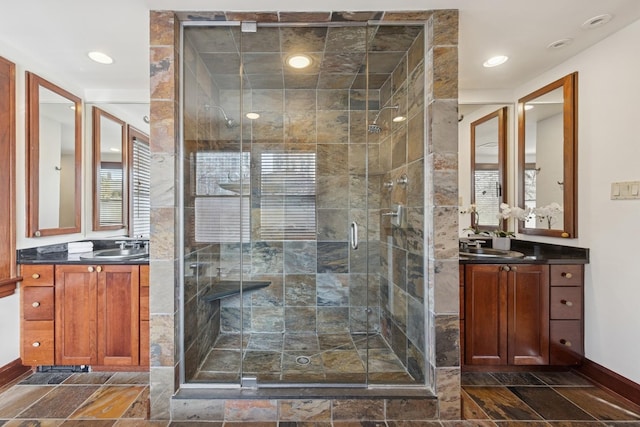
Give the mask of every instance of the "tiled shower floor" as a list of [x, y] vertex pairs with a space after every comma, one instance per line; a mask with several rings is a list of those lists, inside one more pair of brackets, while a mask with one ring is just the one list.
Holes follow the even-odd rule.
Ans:
[[369, 362], [369, 382], [383, 384], [406, 384], [415, 382], [398, 358], [380, 335], [353, 335], [348, 333], [328, 334], [279, 334], [261, 333], [245, 335], [241, 351], [240, 334], [223, 334], [219, 336], [209, 354], [194, 377], [194, 381], [235, 382], [239, 380], [242, 359], [244, 376], [255, 376], [260, 383], [365, 383], [365, 369], [368, 356]]

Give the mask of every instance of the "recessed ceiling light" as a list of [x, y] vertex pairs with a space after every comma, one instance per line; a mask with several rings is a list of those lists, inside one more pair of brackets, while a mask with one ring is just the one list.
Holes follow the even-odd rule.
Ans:
[[398, 123], [398, 122], [402, 122], [406, 120], [407, 118], [405, 116], [399, 115], [394, 117], [393, 117], [392, 121]]
[[306, 55], [300, 54], [296, 54], [287, 58], [287, 64], [293, 68], [300, 69], [306, 68], [310, 65], [312, 61], [310, 57]]
[[546, 47], [549, 49], [559, 49], [564, 47], [572, 43], [574, 39], [570, 38], [563, 38], [565, 39], [560, 39], [555, 41], [551, 43]]
[[585, 21], [581, 26], [584, 29], [590, 29], [602, 26], [609, 22], [612, 18], [612, 15], [608, 14], [603, 14], [601, 15], [595, 16]]
[[509, 58], [506, 56], [502, 55], [498, 55], [490, 58], [486, 60], [483, 64], [484, 67], [489, 67], [487, 68], [498, 66], [505, 63]]
[[93, 51], [88, 53], [89, 58], [96, 62], [103, 64], [111, 64], [113, 63], [113, 59], [111, 57], [104, 53], [96, 51]]
[[246, 117], [251, 120], [255, 120], [259, 118], [261, 116], [257, 113], [253, 112], [250, 112], [246, 114]]

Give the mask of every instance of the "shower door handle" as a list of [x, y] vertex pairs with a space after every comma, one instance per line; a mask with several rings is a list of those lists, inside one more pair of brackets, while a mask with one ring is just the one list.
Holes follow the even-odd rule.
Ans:
[[351, 223], [351, 246], [354, 250], [358, 249], [358, 227], [356, 222], [355, 221]]

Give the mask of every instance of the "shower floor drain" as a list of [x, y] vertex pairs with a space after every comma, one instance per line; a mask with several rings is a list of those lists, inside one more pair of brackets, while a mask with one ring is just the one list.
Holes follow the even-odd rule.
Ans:
[[309, 357], [305, 356], [298, 356], [295, 360], [298, 365], [304, 365], [302, 366], [308, 365], [311, 361], [311, 359]]

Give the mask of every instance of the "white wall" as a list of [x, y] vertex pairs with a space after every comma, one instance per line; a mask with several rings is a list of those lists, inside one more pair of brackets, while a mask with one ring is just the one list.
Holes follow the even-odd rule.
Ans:
[[19, 358], [20, 357], [19, 342], [20, 327], [19, 318], [19, 302], [20, 298], [18, 292], [16, 294], [0, 299], [0, 339], [2, 343], [0, 346], [0, 368], [5, 365]]
[[[638, 129], [640, 85], [640, 57], [636, 54], [640, 37], [640, 20], [629, 26], [514, 91], [512, 102], [557, 79], [577, 70], [578, 74], [578, 238], [569, 240], [531, 236], [519, 236], [524, 239], [590, 248], [590, 261], [585, 270], [585, 350], [587, 358], [635, 382], [640, 383], [640, 276], [638, 268], [640, 233], [640, 200], [610, 201], [610, 186], [612, 182], [640, 180], [640, 133]], [[468, 193], [468, 179], [463, 172], [464, 166], [469, 159], [462, 128], [460, 134], [461, 195]], [[511, 150], [510, 160], [516, 159], [515, 150]], [[513, 125], [517, 119], [512, 115]]]

